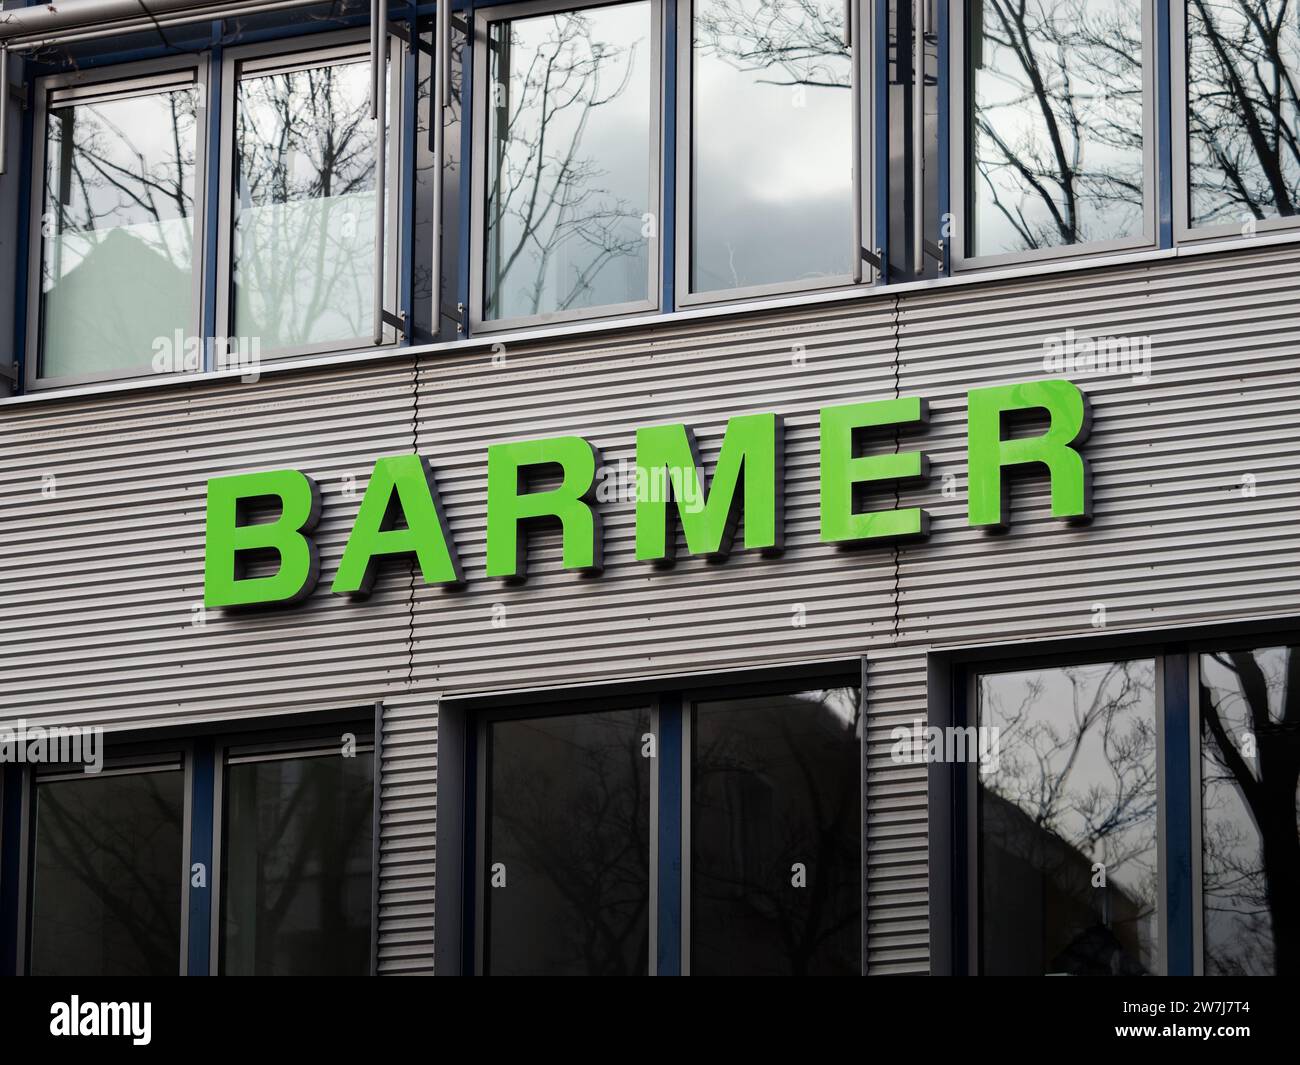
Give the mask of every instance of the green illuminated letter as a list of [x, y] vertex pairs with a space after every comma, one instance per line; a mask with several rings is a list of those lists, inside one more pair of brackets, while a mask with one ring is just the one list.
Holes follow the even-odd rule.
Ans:
[[[968, 523], [972, 526], [1006, 527], [1006, 506], [1003, 467], [1042, 462], [1049, 471], [1052, 517], [1086, 520], [1090, 515], [1088, 468], [1075, 446], [1086, 439], [1089, 429], [1089, 411], [1085, 395], [1072, 383], [1061, 378], [974, 390], [968, 394]], [[1002, 439], [1002, 416], [1005, 412], [1044, 409], [1051, 418], [1047, 432], [1037, 437]]]
[[[209, 608], [234, 607], [300, 601], [312, 592], [319, 574], [316, 546], [306, 534], [314, 527], [320, 515], [320, 494], [316, 483], [297, 470], [282, 470], [209, 479], [207, 497], [204, 605]], [[278, 571], [270, 576], [243, 578], [240, 554], [248, 552], [275, 552], [279, 557]], [[280, 512], [275, 521], [243, 524], [246, 503], [258, 499], [279, 499]]]
[[[757, 414], [730, 418], [708, 492], [701, 483], [702, 469], [694, 437], [686, 425], [676, 424], [638, 429], [636, 441], [636, 558], [642, 561], [672, 560], [676, 537], [667, 520], [668, 501], [671, 496], [682, 526], [689, 552], [719, 558], [727, 556], [743, 510], [744, 548], [776, 549], [781, 545], [781, 491], [779, 463], [782, 450], [782, 424], [775, 414]], [[743, 476], [743, 505], [737, 497], [737, 485]]]
[[[425, 584], [461, 583], [462, 576], [458, 560], [453, 551], [429, 466], [418, 454], [380, 458], [375, 465], [332, 587], [332, 593], [363, 597], [370, 593], [378, 567], [378, 557], [415, 555]], [[394, 528], [399, 516], [404, 520], [405, 528]]]
[[[596, 490], [595, 476], [600, 455], [587, 441], [577, 437], [561, 437], [541, 440], [493, 445], [488, 450], [487, 576], [494, 577], [524, 577], [526, 569], [526, 541], [520, 534], [520, 524], [530, 519], [556, 517], [562, 524], [563, 568], [598, 572], [601, 568], [601, 522], [589, 504]], [[559, 487], [547, 491], [527, 492], [523, 483], [529, 467], [560, 466], [562, 478]]]
[[929, 421], [925, 402], [913, 396], [888, 400], [823, 408], [820, 413], [820, 505], [822, 542], [842, 542], [924, 535], [928, 534], [928, 516], [920, 507], [861, 513], [854, 512], [854, 486], [865, 482], [915, 480], [926, 478], [928, 462], [920, 451], [853, 457], [854, 430]]

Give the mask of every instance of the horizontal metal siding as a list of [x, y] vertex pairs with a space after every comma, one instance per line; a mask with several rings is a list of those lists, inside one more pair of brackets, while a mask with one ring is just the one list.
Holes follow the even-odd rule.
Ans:
[[434, 885], [434, 855], [436, 816], [437, 702], [424, 696], [398, 697], [387, 702], [384, 707], [381, 782], [378, 920], [378, 971], [380, 975], [421, 975], [433, 973]]
[[[319, 480], [326, 506], [318, 531], [322, 556], [337, 561], [357, 503], [340, 504], [345, 476], [363, 483], [376, 454], [411, 450], [412, 369], [408, 361], [369, 368], [266, 378], [257, 384], [231, 383], [4, 409], [0, 414], [0, 598], [0, 701], [6, 717], [112, 726], [160, 725], [297, 710], [366, 705], [409, 682], [410, 607], [396, 591], [410, 585], [410, 571], [386, 574], [373, 604], [361, 609], [323, 591], [295, 609], [233, 614], [210, 612], [192, 624], [202, 601], [205, 487], [210, 476], [296, 466]], [[55, 495], [42, 496], [42, 479], [54, 477]]]

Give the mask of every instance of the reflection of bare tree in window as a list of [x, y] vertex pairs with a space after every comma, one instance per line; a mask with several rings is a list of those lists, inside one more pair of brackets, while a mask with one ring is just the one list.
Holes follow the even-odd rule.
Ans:
[[1187, 5], [1188, 53], [1188, 125], [1192, 214], [1193, 224], [1209, 224], [1294, 214], [1300, 194], [1300, 132], [1297, 125], [1300, 102], [1295, 78], [1300, 70], [1300, 41], [1296, 5], [1286, 0], [1188, 0]]
[[976, 212], [985, 204], [1000, 217], [1009, 235], [988, 251], [1033, 249], [1139, 234], [1143, 196], [1143, 98], [1141, 18], [1138, 0], [976, 0], [971, 17], [970, 42], [973, 88], [972, 194]]
[[756, 5], [745, 0], [714, 0], [697, 13], [694, 25], [696, 48], [704, 54], [715, 54], [743, 71], [771, 71], [770, 76], [759, 80], [776, 85], [799, 85], [849, 89], [850, 79], [847, 63], [852, 53], [844, 31], [844, 5], [838, 0], [770, 0]]
[[[1032, 868], [1075, 913], [1053, 932], [1068, 940], [1052, 946], [1075, 965], [1099, 963], [1132, 971], [1154, 947], [1143, 927], [1157, 910], [1156, 822], [1157, 770], [1152, 663], [1132, 661], [981, 678], [980, 724], [999, 728], [999, 764], [980, 772], [982, 789], [1007, 805], [985, 798], [982, 829], [987, 863], [1003, 854]], [[1107, 888], [1093, 888], [1093, 866], [1104, 865]]]
[[1204, 836], [1203, 844], [1207, 969], [1220, 974], [1295, 973], [1300, 965], [1300, 918], [1294, 908], [1300, 893], [1300, 656], [1294, 648], [1214, 653], [1203, 657], [1200, 708], [1203, 734]]
[[[618, 45], [602, 39], [604, 14], [578, 11], [495, 25], [492, 32], [493, 70], [487, 199], [488, 311], [494, 317], [564, 310], [592, 304], [595, 285], [612, 263], [645, 256], [646, 244], [641, 234], [641, 215], [650, 205], [634, 203], [610, 186], [610, 170], [594, 152], [587, 135], [594, 117], [624, 96], [634, 84], [641, 39]], [[645, 296], [629, 291], [619, 302]]]
[[[693, 827], [692, 903], [694, 971], [711, 971], [714, 964], [736, 973], [778, 972], [796, 975], [856, 972], [860, 965], [860, 705], [855, 688], [743, 702], [706, 704], [696, 711], [697, 742], [692, 781]], [[805, 869], [806, 885], [797, 887], [791, 883], [796, 863]]]
[[648, 713], [623, 711], [552, 719], [500, 723], [494, 726], [489, 862], [506, 866], [507, 887], [489, 890], [492, 972], [643, 975], [648, 969], [649, 799], [650, 760], [642, 755], [643, 734], [649, 727]]
[[376, 135], [368, 110], [368, 67], [361, 63], [330, 64], [289, 73], [245, 78], [240, 84], [236, 134], [240, 152], [236, 241], [235, 280], [245, 321], [237, 314], [239, 334], [265, 336], [271, 348], [361, 335], [371, 312]]
[[151, 975], [176, 973], [179, 957], [182, 809], [180, 773], [146, 773], [119, 778], [105, 777], [39, 785], [38, 792], [36, 874], [33, 880], [34, 899], [32, 972], [36, 973]]
[[221, 968], [228, 973], [357, 975], [366, 971], [369, 930], [373, 764], [368, 754], [350, 758], [328, 756], [248, 762], [231, 766], [227, 775], [226, 853], [222, 884], [224, 945]]
[[[51, 156], [47, 210], [54, 212], [54, 233], [98, 231], [119, 226], [193, 217], [193, 206], [197, 115], [197, 95], [192, 89], [161, 94], [155, 103], [169, 117], [166, 140], [170, 142], [165, 153], [144, 152], [139, 145], [144, 131], [134, 127], [142, 109], [127, 102], [64, 106], [52, 111], [49, 120]], [[176, 234], [181, 243], [175, 248], [154, 234], [152, 249], [180, 268], [188, 270], [192, 254], [192, 233], [187, 226]]]

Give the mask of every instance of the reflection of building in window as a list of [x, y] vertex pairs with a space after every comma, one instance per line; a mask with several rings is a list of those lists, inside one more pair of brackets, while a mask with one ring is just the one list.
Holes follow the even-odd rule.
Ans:
[[1092, 858], [1034, 820], [1011, 802], [987, 793], [981, 802], [982, 880], [987, 904], [984, 935], [984, 971], [991, 973], [1068, 973], [1078, 975], [1139, 975], [1147, 973], [1150, 928], [1153, 912], [1148, 902], [1134, 897], [1120, 885], [1108, 880], [1105, 887], [1092, 887], [1096, 875]]
[[1154, 971], [1158, 963], [1158, 884], [1156, 703], [1154, 662], [1138, 660], [982, 675], [979, 679], [980, 725], [1000, 728], [1001, 754], [998, 765], [981, 766], [979, 794], [982, 898], [981, 912], [983, 971], [1033, 974], [1055, 971], [1115, 972]]

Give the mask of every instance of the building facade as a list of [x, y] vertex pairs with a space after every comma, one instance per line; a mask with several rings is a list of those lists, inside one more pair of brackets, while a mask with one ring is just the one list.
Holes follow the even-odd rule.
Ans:
[[1300, 455], [1296, 446], [1300, 28], [1273, 2], [931, 0], [621, 0], [612, 3], [336, 4], [70, 0], [61, 7], [4, 5], [0, 257], [9, 375], [0, 378], [0, 969], [22, 973], [1278, 973], [1296, 970], [1300, 757]]

